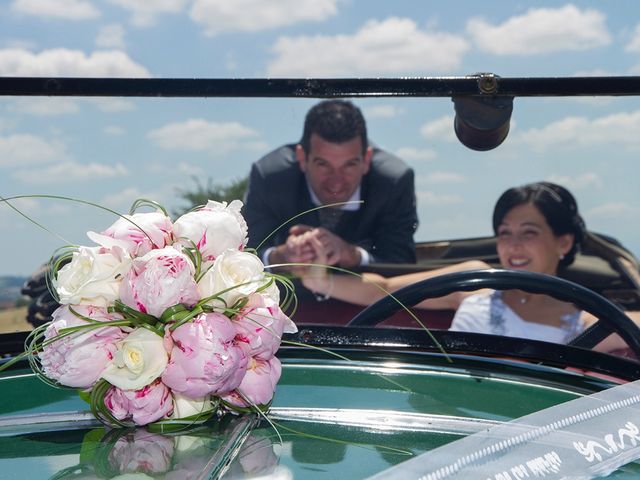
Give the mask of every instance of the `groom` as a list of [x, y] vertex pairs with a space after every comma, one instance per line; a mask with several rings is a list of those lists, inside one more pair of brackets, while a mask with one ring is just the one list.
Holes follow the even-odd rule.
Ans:
[[[266, 265], [286, 263], [314, 263], [314, 250], [310, 244], [311, 236], [324, 248], [328, 264], [349, 268], [365, 266], [371, 263], [415, 263], [415, 247], [413, 238], [417, 221], [413, 171], [400, 159], [369, 144], [364, 117], [359, 109], [348, 100], [327, 100], [317, 104], [306, 114], [301, 143], [285, 145], [266, 155], [252, 165], [244, 211], [249, 230], [249, 247], [259, 248], [258, 253]], [[319, 206], [329, 206], [308, 212]]]

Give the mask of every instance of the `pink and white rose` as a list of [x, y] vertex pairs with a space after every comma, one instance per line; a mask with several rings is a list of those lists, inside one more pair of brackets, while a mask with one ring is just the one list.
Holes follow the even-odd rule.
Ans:
[[[211, 460], [212, 447], [210, 439], [200, 436], [179, 435], [175, 437], [175, 451], [173, 459], [173, 469], [165, 475], [164, 480], [196, 480], [203, 477], [203, 472], [207, 471], [207, 466]], [[235, 477], [230, 477], [225, 473], [224, 477], [229, 478], [237, 478]]]
[[171, 331], [168, 328], [165, 335], [171, 335], [173, 339], [173, 347], [170, 361], [162, 376], [162, 381], [175, 392], [191, 398], [199, 398], [209, 395], [217, 395], [231, 391], [239, 386], [246, 370], [247, 358], [242, 348], [235, 343], [236, 330], [233, 324], [226, 316], [216, 313], [205, 313]]
[[[159, 474], [167, 472], [171, 467], [175, 448], [173, 438], [148, 432], [142, 429], [136, 429], [132, 433], [118, 438], [109, 453], [108, 460], [113, 470], [122, 474], [138, 473], [143, 474]], [[129, 480], [138, 477], [128, 476]], [[144, 478], [153, 478], [147, 476]]]
[[159, 379], [137, 390], [124, 390], [117, 387], [112, 387], [105, 396], [104, 403], [113, 416], [119, 420], [125, 420], [131, 418], [136, 425], [145, 425], [159, 420], [170, 415], [173, 410], [173, 403], [170, 390]]
[[142, 256], [153, 249], [164, 248], [172, 243], [172, 221], [161, 210], [154, 212], [125, 215], [120, 218], [102, 233], [88, 232], [87, 236], [96, 243], [108, 248], [118, 246], [128, 252], [131, 257]]
[[249, 297], [250, 301], [239, 313], [234, 319], [238, 333], [236, 340], [246, 348], [249, 356], [267, 360], [274, 356], [280, 346], [283, 333], [297, 333], [297, 328], [291, 319], [283, 313], [279, 305], [270, 298], [255, 294]]
[[[99, 247], [79, 247], [69, 262], [57, 272], [54, 284], [62, 305], [55, 313], [44, 335], [46, 345], [38, 352], [44, 375], [62, 385], [89, 390], [102, 378], [111, 385], [101, 401], [115, 419], [146, 425], [162, 419], [178, 420], [202, 415], [203, 420], [224, 402], [229, 408], [269, 404], [281, 374], [281, 364], [275, 356], [284, 333], [297, 331], [295, 325], [279, 308], [279, 290], [257, 256], [243, 251], [247, 241], [247, 226], [241, 214], [242, 202], [221, 203], [209, 201], [205, 207], [182, 216], [173, 224], [168, 216], [160, 211], [123, 216], [101, 233], [87, 232]], [[125, 439], [112, 450], [120, 472], [125, 476], [163, 473], [170, 463], [171, 452], [143, 451], [129, 455]], [[188, 309], [205, 300], [209, 307], [226, 309], [224, 313], [201, 313], [173, 330], [174, 320], [158, 320], [168, 308], [181, 304]], [[196, 269], [189, 250], [198, 247], [204, 261], [200, 282], [195, 281]], [[143, 318], [151, 324], [141, 328], [134, 315], [109, 312], [122, 310], [122, 304], [147, 315]], [[102, 326], [100, 322], [121, 321], [126, 325]], [[145, 439], [136, 439], [136, 444], [142, 445]]]
[[[83, 389], [90, 388], [101, 376], [117, 350], [117, 343], [125, 337], [125, 333], [118, 327], [103, 326], [95, 328], [84, 329], [70, 335], [62, 337], [47, 344], [39, 355], [42, 367], [46, 376], [66, 386]], [[86, 326], [90, 323], [78, 317], [71, 309], [82, 315], [98, 322], [117, 320], [123, 318], [118, 314], [108, 313], [106, 309], [100, 307], [77, 305], [72, 307], [65, 305], [58, 308], [52, 315], [52, 322], [45, 331], [45, 340], [50, 340], [57, 337], [62, 329], [80, 326]]]
[[281, 375], [281, 363], [277, 357], [273, 357], [266, 361], [254, 358], [250, 358], [246, 373], [239, 387], [234, 391], [222, 397], [223, 402], [242, 408], [246, 408], [252, 405], [266, 405], [272, 400], [276, 387]]
[[[206, 298], [215, 295], [223, 301], [227, 307], [233, 306], [237, 301], [250, 295], [269, 282], [264, 273], [264, 265], [258, 257], [251, 253], [234, 250], [225, 250], [215, 261], [212, 267], [206, 272], [198, 283], [202, 298]], [[215, 299], [207, 303], [213, 306], [220, 306], [220, 302]]]
[[188, 247], [192, 246], [191, 241], [199, 249], [205, 262], [213, 261], [227, 249], [242, 250], [246, 244], [248, 228], [246, 223], [241, 214], [242, 202], [234, 199], [230, 204], [217, 202], [210, 200], [207, 205], [199, 210], [184, 214], [174, 222], [174, 234], [178, 242]]
[[[238, 478], [246, 477], [250, 478], [263, 477], [285, 480], [294, 478], [290, 471], [284, 470], [280, 472], [275, 472], [278, 466], [279, 459], [275, 452], [271, 438], [251, 434], [244, 443], [233, 464], [239, 464], [241, 472], [238, 472]], [[235, 476], [231, 475], [232, 479]]]
[[88, 247], [81, 246], [73, 255], [71, 261], [65, 265], [58, 271], [53, 283], [61, 304], [84, 305], [92, 305], [102, 307], [106, 307], [112, 304], [118, 297], [122, 276], [128, 271], [131, 261], [127, 254], [120, 248]]
[[200, 298], [198, 287], [194, 279], [195, 268], [187, 256], [171, 246], [160, 249], [153, 250], [141, 257], [134, 259], [130, 268], [120, 285], [120, 300], [125, 304], [141, 312], [160, 317], [166, 309], [177, 304], [183, 304], [189, 307], [193, 306]]
[[163, 337], [144, 328], [139, 328], [134, 330], [118, 342], [116, 351], [113, 355], [113, 359], [108, 363], [101, 376], [111, 384], [123, 390], [139, 390], [155, 381], [163, 372], [168, 363], [168, 354], [165, 348]]

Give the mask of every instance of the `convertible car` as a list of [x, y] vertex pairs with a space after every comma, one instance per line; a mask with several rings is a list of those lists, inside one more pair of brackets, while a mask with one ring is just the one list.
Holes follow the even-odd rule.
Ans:
[[[26, 362], [14, 363], [0, 374], [0, 478], [88, 479], [93, 478], [238, 478], [311, 479], [318, 478], [487, 479], [634, 478], [640, 477], [640, 361], [640, 330], [624, 311], [640, 307], [639, 265], [633, 254], [612, 237], [591, 232], [584, 250], [564, 278], [494, 269], [445, 275], [411, 285], [365, 308], [334, 301], [301, 303], [294, 317], [299, 332], [286, 335], [278, 354], [284, 369], [272, 404], [266, 414], [225, 415], [201, 425], [167, 433], [141, 427], [133, 429], [108, 428], [97, 422], [74, 390], [53, 388], [37, 379]], [[339, 81], [226, 81], [0, 78], [0, 95], [212, 96], [332, 96], [404, 94], [415, 96], [492, 97], [527, 95], [640, 94], [640, 77], [606, 82], [613, 91], [603, 92], [596, 79], [516, 79], [473, 77], [464, 78]], [[440, 296], [455, 290], [471, 291], [483, 288], [503, 290], [514, 288], [547, 294], [575, 304], [600, 320], [568, 345], [446, 330], [453, 312], [415, 311], [427, 328], [417, 327], [407, 308], [425, 298]], [[438, 267], [474, 257], [499, 267], [492, 238], [419, 243], [416, 265], [374, 265], [370, 268], [385, 275]], [[3, 363], [23, 352], [27, 331], [0, 336]], [[44, 322], [51, 306], [37, 280], [25, 287], [35, 300], [31, 310]], [[628, 348], [605, 354], [592, 348], [611, 333], [621, 336]]]

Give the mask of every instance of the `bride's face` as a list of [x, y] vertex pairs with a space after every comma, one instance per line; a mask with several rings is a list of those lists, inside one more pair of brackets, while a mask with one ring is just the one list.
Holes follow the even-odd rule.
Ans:
[[553, 275], [556, 275], [559, 259], [570, 250], [574, 239], [573, 234], [567, 234], [556, 236], [539, 209], [532, 204], [527, 203], [513, 207], [505, 216], [497, 231], [497, 250], [501, 264], [504, 268], [522, 270]]

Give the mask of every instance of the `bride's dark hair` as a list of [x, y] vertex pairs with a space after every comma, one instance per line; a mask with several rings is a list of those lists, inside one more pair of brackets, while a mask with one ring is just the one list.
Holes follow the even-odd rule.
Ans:
[[551, 229], [556, 236], [567, 234], [573, 234], [574, 240], [572, 247], [566, 255], [558, 262], [562, 266], [568, 266], [574, 261], [576, 253], [579, 251], [586, 234], [585, 224], [579, 213], [576, 201], [572, 194], [562, 186], [549, 182], [538, 182], [516, 187], [510, 188], [501, 195], [495, 206], [493, 214], [493, 231], [497, 235], [498, 228], [509, 211], [517, 206], [528, 203], [533, 205], [542, 213]]

